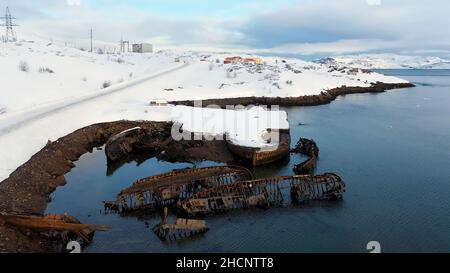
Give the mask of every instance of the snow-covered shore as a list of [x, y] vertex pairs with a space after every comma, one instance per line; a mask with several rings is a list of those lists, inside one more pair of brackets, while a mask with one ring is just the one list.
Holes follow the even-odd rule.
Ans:
[[[183, 123], [183, 128], [189, 131], [210, 134], [229, 134], [236, 143], [253, 147], [264, 146], [264, 141], [261, 137], [267, 128], [288, 128], [286, 113], [261, 111], [257, 108], [242, 112], [213, 109], [194, 109], [183, 106], [150, 106], [151, 101], [173, 101], [257, 96], [274, 97], [292, 97], [320, 94], [325, 91], [342, 86], [367, 87], [376, 82], [393, 83], [406, 83], [407, 81], [397, 78], [346, 67], [338, 67], [292, 59], [273, 57], [263, 58], [264, 63], [260, 65], [246, 64], [224, 64], [222, 60], [230, 55], [225, 54], [167, 51], [151, 54], [123, 54], [119, 56], [86, 52], [71, 48], [35, 43], [21, 43], [21, 45], [3, 45], [0, 55], [0, 70], [4, 87], [0, 91], [0, 182], [18, 167], [24, 163], [34, 154], [44, 147], [48, 140], [53, 141], [78, 129], [95, 123], [122, 120], [174, 121]], [[105, 80], [111, 80], [113, 85], [105, 89], [101, 86]], [[18, 68], [21, 62], [28, 63], [28, 72]], [[108, 92], [117, 87], [120, 92]], [[247, 126], [257, 121], [258, 126]], [[238, 121], [243, 119], [244, 123], [239, 126]], [[145, 78], [139, 82], [138, 77]]]
[[24, 110], [97, 93], [106, 87], [129, 81], [140, 76], [153, 73], [174, 66], [176, 58], [191, 62], [192, 66], [169, 81], [155, 82], [152, 89], [153, 98], [171, 101], [183, 100], [257, 96], [276, 97], [290, 97], [319, 94], [324, 91], [344, 85], [366, 87], [375, 82], [392, 83], [405, 83], [400, 79], [349, 68], [337, 70], [326, 64], [318, 64], [295, 59], [287, 59], [275, 57], [265, 57], [263, 65], [233, 64], [223, 64], [224, 58], [230, 56], [225, 54], [215, 54], [175, 51], [167, 51], [145, 54], [105, 54], [92, 53], [64, 46], [39, 42], [22, 42], [15, 44], [1, 44], [0, 59], [0, 72], [2, 76], [2, 90], [0, 90], [0, 114]]
[[368, 73], [362, 70], [345, 67], [338, 68], [326, 65], [322, 65], [295, 59], [287, 59], [275, 57], [264, 57], [264, 65], [238, 64], [223, 64], [223, 59], [230, 55], [214, 54], [201, 61], [193, 61], [192, 65], [185, 70], [170, 82], [155, 82], [153, 95], [155, 99], [160, 98], [169, 101], [174, 101], [247, 97], [295, 97], [307, 95], [318, 95], [325, 91], [343, 86], [354, 87], [368, 87], [377, 82], [390, 83], [407, 83], [407, 81], [394, 77], [387, 76], [376, 73]]

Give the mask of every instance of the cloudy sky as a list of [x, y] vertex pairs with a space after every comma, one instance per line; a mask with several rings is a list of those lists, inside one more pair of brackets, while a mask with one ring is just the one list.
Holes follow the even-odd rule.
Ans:
[[116, 43], [122, 36], [131, 41], [146, 41], [165, 46], [181, 46], [186, 45], [203, 47], [248, 49], [257, 52], [282, 52], [306, 55], [335, 55], [357, 53], [389, 52], [416, 55], [432, 55], [446, 57], [450, 56], [450, 0], [252, 0], [58, 0], [0, 0], [0, 9], [3, 10], [8, 5], [21, 26], [17, 32], [31, 30], [39, 33], [45, 37], [70, 41], [80, 41], [88, 37], [89, 28], [93, 26], [96, 40]]

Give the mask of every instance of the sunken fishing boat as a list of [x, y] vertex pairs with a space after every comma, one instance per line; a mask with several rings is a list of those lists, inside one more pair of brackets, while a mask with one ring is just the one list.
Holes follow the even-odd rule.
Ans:
[[163, 223], [156, 225], [153, 229], [154, 233], [159, 237], [161, 241], [171, 241], [187, 239], [193, 237], [206, 233], [209, 229], [205, 220], [179, 218], [178, 217], [174, 224], [167, 223]]
[[173, 205], [180, 200], [184, 200], [190, 198], [199, 191], [233, 183], [239, 181], [245, 181], [253, 178], [252, 174], [247, 168], [236, 166], [214, 166], [216, 167], [197, 168], [176, 170], [138, 180], [129, 187], [121, 191], [118, 195], [116, 201], [104, 201], [105, 208], [115, 211], [124, 212], [146, 209], [154, 209]]
[[289, 129], [280, 129], [274, 130], [268, 129], [265, 139], [266, 139], [266, 143], [257, 147], [253, 147], [249, 145], [245, 145], [235, 142], [232, 138], [227, 137], [227, 145], [230, 151], [237, 156], [243, 159], [247, 163], [253, 166], [257, 166], [266, 165], [280, 160], [287, 157], [290, 152], [291, 138]]
[[341, 199], [345, 191], [345, 183], [339, 175], [332, 173], [326, 173], [322, 175], [305, 175], [287, 176], [266, 178], [246, 181], [242, 181], [205, 190], [198, 193], [191, 198], [181, 202], [178, 207], [188, 214], [203, 214], [218, 213], [234, 209], [239, 209], [253, 207], [263, 207], [265, 208], [277, 206], [297, 205], [312, 200], [334, 200]]
[[43, 216], [37, 215], [30, 215], [14, 214], [0, 213], [0, 219], [10, 226], [37, 231], [51, 236], [61, 238], [65, 243], [78, 238], [84, 243], [89, 245], [92, 241], [97, 230], [102, 232], [109, 231], [109, 227], [101, 225], [97, 225], [83, 224], [74, 217], [66, 214], [61, 215], [53, 214]]
[[304, 138], [300, 138], [296, 146], [292, 151], [294, 153], [299, 153], [308, 156], [309, 158], [299, 164], [295, 165], [293, 171], [297, 175], [313, 174], [317, 164], [319, 153], [319, 149], [315, 141], [308, 139]]

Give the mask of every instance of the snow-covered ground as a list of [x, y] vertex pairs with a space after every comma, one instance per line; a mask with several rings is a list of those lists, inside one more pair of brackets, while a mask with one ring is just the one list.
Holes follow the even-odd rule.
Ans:
[[412, 56], [392, 54], [367, 54], [363, 55], [352, 55], [330, 58], [328, 62], [334, 62], [339, 65], [367, 69], [438, 69], [450, 69], [450, 60], [437, 57], [432, 57]]
[[395, 83], [403, 83], [407, 81], [394, 77], [390, 77], [375, 73], [365, 73], [361, 70], [348, 68], [337, 70], [327, 65], [322, 65], [295, 59], [287, 59], [276, 57], [267, 57], [263, 58], [265, 65], [233, 64], [223, 64], [223, 59], [229, 55], [214, 54], [203, 61], [195, 62], [170, 82], [158, 82], [154, 84], [154, 99], [162, 98], [169, 101], [202, 99], [259, 96], [274, 97], [293, 97], [319, 94], [330, 89], [343, 86], [355, 86], [366, 87], [376, 82]]
[[[193, 132], [211, 134], [228, 134], [234, 142], [251, 147], [267, 146], [263, 137], [267, 128], [288, 128], [286, 113], [263, 111], [259, 108], [238, 111], [211, 109], [195, 109], [183, 106], [150, 106], [150, 101], [164, 101], [256, 96], [275, 96], [284, 97], [319, 94], [329, 89], [342, 86], [368, 86], [374, 82], [399, 83], [407, 82], [401, 79], [349, 68], [339, 69], [332, 66], [292, 59], [265, 56], [263, 65], [235, 64], [223, 64], [223, 59], [230, 55], [175, 51], [167, 51], [151, 54], [128, 54], [114, 55], [91, 53], [64, 46], [24, 42], [17, 44], [0, 45], [0, 72], [2, 76], [2, 87], [0, 91], [0, 182], [43, 147], [49, 140], [53, 141], [78, 129], [95, 123], [122, 120], [176, 121], [183, 124], [183, 128]], [[27, 62], [28, 71], [22, 71], [19, 67], [21, 62]], [[112, 86], [102, 90], [102, 83], [111, 80]]]
[[34, 42], [20, 42], [18, 43], [0, 43], [0, 71], [2, 87], [0, 91], [0, 108], [7, 112], [22, 110], [27, 110], [33, 107], [56, 102], [75, 97], [91, 94], [95, 94], [109, 85], [113, 86], [146, 74], [156, 72], [174, 65], [174, 57], [171, 53], [151, 54], [104, 54], [92, 53], [73, 48], [50, 43]]

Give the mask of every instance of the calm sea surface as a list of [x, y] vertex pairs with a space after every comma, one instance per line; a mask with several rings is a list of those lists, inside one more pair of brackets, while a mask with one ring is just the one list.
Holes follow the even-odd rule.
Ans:
[[[285, 108], [289, 115], [293, 145], [300, 136], [314, 139], [320, 147], [320, 157], [317, 172], [338, 172], [347, 183], [347, 191], [343, 201], [313, 203], [305, 207], [238, 211], [219, 216], [206, 218], [211, 231], [198, 238], [176, 243], [162, 243], [150, 229], [160, 221], [160, 215], [149, 215], [139, 219], [135, 217], [124, 218], [114, 214], [104, 215], [101, 201], [114, 199], [116, 194], [137, 179], [178, 168], [192, 167], [192, 164], [175, 164], [149, 159], [140, 164], [133, 162], [126, 164], [108, 176], [104, 150], [85, 155], [76, 163], [76, 167], [66, 176], [68, 184], [60, 188], [52, 195], [53, 201], [48, 205], [47, 213], [62, 213], [66, 211], [86, 223], [111, 225], [113, 231], [106, 233], [97, 233], [94, 242], [84, 251], [89, 252], [367, 252], [366, 245], [369, 241], [380, 241], [383, 252], [450, 252], [450, 70], [381, 70], [382, 73], [399, 76], [416, 84], [416, 88], [396, 90], [381, 94], [363, 94], [343, 96], [329, 105]], [[292, 174], [293, 165], [305, 159], [301, 156], [292, 155], [289, 161], [253, 170], [258, 177]], [[213, 162], [198, 162], [197, 167], [219, 165]]]

